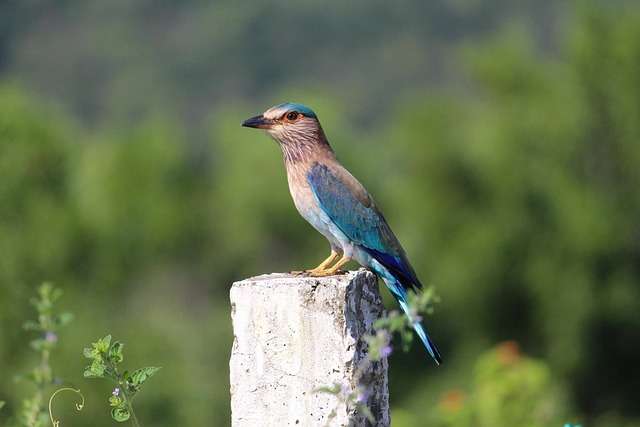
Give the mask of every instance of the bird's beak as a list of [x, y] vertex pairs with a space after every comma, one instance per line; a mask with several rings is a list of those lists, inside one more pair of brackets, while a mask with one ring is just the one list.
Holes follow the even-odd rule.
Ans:
[[242, 126], [246, 127], [262, 129], [266, 129], [270, 128], [274, 121], [266, 118], [262, 115], [257, 116], [253, 117], [246, 120], [242, 123]]

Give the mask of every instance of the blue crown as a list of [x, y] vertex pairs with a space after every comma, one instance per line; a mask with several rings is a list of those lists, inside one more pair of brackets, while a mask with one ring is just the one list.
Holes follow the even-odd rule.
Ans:
[[294, 110], [303, 115], [307, 117], [316, 118], [317, 117], [313, 110], [306, 106], [301, 104], [288, 102], [287, 103], [283, 103], [275, 107], [278, 110], [282, 109], [287, 111]]

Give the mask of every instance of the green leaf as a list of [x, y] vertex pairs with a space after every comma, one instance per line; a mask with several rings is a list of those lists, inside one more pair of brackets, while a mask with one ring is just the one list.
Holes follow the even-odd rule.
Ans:
[[59, 288], [53, 288], [53, 285], [49, 284], [51, 289], [50, 298], [51, 302], [55, 302], [56, 301], [63, 295], [63, 291]]
[[106, 370], [106, 367], [102, 359], [94, 359], [94, 360], [91, 365], [91, 370], [97, 375], [103, 375], [105, 370]]
[[129, 412], [126, 408], [120, 408], [122, 407], [118, 408], [113, 408], [111, 412], [111, 415], [114, 420], [118, 422], [123, 422], [127, 421], [130, 417], [130, 413]]
[[40, 326], [37, 322], [33, 321], [28, 321], [23, 324], [23, 329], [24, 329], [28, 331], [35, 331], [40, 330]]
[[123, 350], [124, 344], [118, 341], [116, 341], [110, 346], [108, 357], [110, 361], [117, 364], [122, 362], [123, 360]]
[[368, 419], [371, 424], [375, 423], [375, 417], [374, 417], [372, 412], [371, 411], [365, 404], [361, 403], [357, 403], [356, 405], [356, 409], [364, 416]]
[[142, 384], [156, 373], [156, 372], [162, 368], [159, 367], [145, 367], [139, 369], [135, 371], [128, 377], [128, 381], [132, 387], [136, 390], [138, 390]]
[[93, 360], [90, 366], [85, 369], [84, 376], [88, 378], [93, 377], [97, 377], [99, 378], [104, 377], [104, 372], [105, 374], [106, 367], [104, 363], [101, 358], [97, 358]]
[[98, 353], [95, 348], [84, 348], [83, 351], [84, 358], [93, 359], [98, 355]]
[[316, 388], [313, 391], [317, 393], [326, 393], [334, 395], [338, 395], [340, 393], [341, 389], [341, 385], [336, 383], [331, 386], [324, 386]]
[[108, 350], [110, 346], [111, 340], [111, 335], [108, 335], [94, 343], [94, 348], [97, 350], [102, 353], [106, 353]]
[[109, 402], [110, 406], [115, 407], [120, 407], [123, 403], [123, 399], [119, 396], [113, 395], [109, 397]]
[[401, 332], [402, 343], [402, 347], [404, 352], [408, 352], [410, 350], [414, 335], [412, 331], [408, 329], [406, 329]]
[[62, 313], [56, 317], [55, 321], [58, 327], [59, 326], [64, 326], [68, 324], [74, 319], [74, 315], [72, 313], [68, 312], [64, 312]]
[[38, 338], [39, 339], [35, 339], [30, 342], [30, 347], [34, 350], [39, 352], [40, 351], [43, 349], [46, 343], [44, 339]]
[[0, 410], [5, 406], [6, 402], [4, 401], [0, 401]]

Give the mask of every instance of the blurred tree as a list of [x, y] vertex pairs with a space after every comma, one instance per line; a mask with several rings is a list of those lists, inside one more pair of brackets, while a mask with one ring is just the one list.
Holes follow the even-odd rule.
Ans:
[[[68, 176], [74, 162], [73, 140], [75, 133], [68, 121], [39, 107], [20, 91], [10, 85], [1, 85], [0, 92], [0, 211], [0, 273], [0, 301], [26, 300], [29, 293], [21, 291], [27, 283], [35, 287], [41, 277], [49, 275], [57, 276], [70, 267], [70, 253], [77, 235], [77, 219], [73, 211], [68, 210], [70, 194]], [[12, 312], [11, 304], [6, 304], [0, 315], [3, 320]]]
[[562, 54], [562, 60], [542, 60], [521, 34], [505, 34], [481, 49], [476, 46], [464, 51], [479, 94], [477, 99], [462, 105], [446, 100], [418, 101], [401, 109], [387, 139], [396, 141], [394, 156], [411, 160], [404, 168], [391, 170], [386, 194], [393, 194], [393, 203], [412, 227], [408, 247], [426, 260], [424, 266], [445, 300], [440, 313], [448, 325], [434, 328], [446, 337], [455, 337], [454, 353], [465, 355], [496, 340], [516, 338], [530, 353], [545, 359], [556, 374], [569, 380], [580, 408], [592, 416], [606, 409], [638, 417], [638, 405], [629, 397], [640, 384], [638, 377], [629, 378], [627, 369], [640, 352], [639, 318], [635, 314], [640, 310], [639, 261], [640, 174], [638, 121], [640, 84], [636, 70], [640, 69], [640, 48], [637, 43], [640, 18], [637, 12], [624, 16], [609, 9], [587, 10]]
[[190, 120], [205, 117], [210, 108], [224, 108], [230, 99], [256, 100], [288, 87], [314, 85], [333, 88], [341, 99], [363, 107], [354, 115], [363, 118], [380, 117], [400, 96], [428, 83], [456, 81], [458, 67], [449, 57], [450, 48], [465, 38], [477, 38], [491, 33], [503, 23], [517, 20], [542, 38], [551, 38], [549, 28], [562, 9], [554, 2], [489, 0], [479, 1], [457, 0], [402, 0], [398, 5], [379, 0], [299, 2], [294, 5], [282, 0], [252, 1], [240, 6], [232, 2], [117, 0], [107, 1], [49, 0], [9, 1], [0, 10], [0, 51], [0, 72], [19, 76], [22, 82], [61, 102], [89, 123], [102, 123], [114, 120], [134, 121], [157, 111], [158, 104], [182, 114]]

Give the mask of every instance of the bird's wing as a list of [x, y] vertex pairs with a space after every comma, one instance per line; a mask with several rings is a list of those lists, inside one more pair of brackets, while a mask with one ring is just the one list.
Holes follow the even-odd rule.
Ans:
[[321, 208], [344, 234], [353, 242], [364, 249], [374, 258], [397, 276], [405, 287], [418, 288], [422, 287], [413, 269], [409, 263], [403, 248], [390, 228], [381, 212], [377, 209], [371, 197], [361, 184], [347, 171], [342, 168], [331, 168], [324, 164], [315, 163], [307, 174], [307, 180]]

